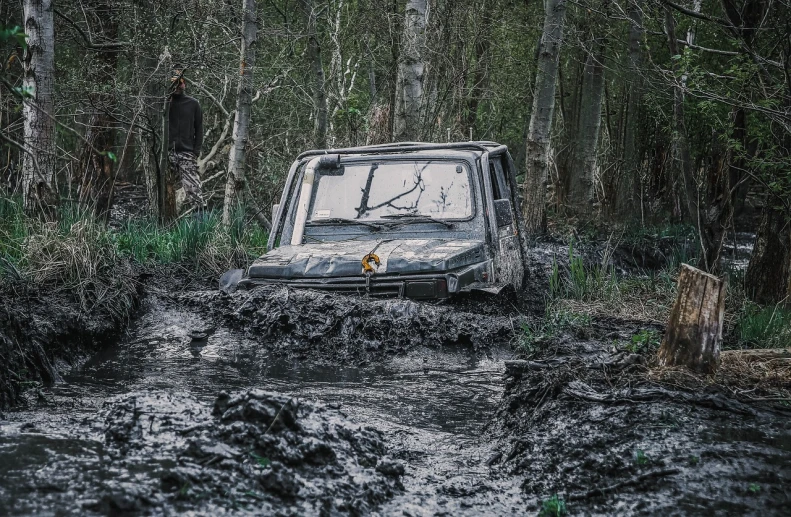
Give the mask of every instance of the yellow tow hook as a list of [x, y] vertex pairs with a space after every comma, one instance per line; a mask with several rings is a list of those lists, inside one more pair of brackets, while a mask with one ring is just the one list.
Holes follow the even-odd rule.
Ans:
[[379, 257], [373, 253], [368, 253], [362, 260], [363, 272], [366, 278], [366, 294], [370, 296], [370, 277], [376, 272], [375, 268], [371, 266], [371, 262], [373, 262], [377, 269], [381, 264]]

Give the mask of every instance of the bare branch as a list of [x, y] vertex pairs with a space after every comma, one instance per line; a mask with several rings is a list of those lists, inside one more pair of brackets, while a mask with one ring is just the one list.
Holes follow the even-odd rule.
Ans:
[[73, 27], [80, 35], [84, 41], [84, 47], [91, 50], [102, 51], [114, 51], [112, 50], [120, 51], [132, 44], [128, 42], [94, 43], [89, 36], [76, 22], [72, 20], [57, 9], [54, 9], [54, 13]]

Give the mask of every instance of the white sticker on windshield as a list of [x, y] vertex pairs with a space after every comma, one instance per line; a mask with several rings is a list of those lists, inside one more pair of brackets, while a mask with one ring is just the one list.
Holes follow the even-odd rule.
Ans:
[[314, 214], [314, 219], [330, 218], [331, 212], [330, 208], [325, 210], [316, 210]]

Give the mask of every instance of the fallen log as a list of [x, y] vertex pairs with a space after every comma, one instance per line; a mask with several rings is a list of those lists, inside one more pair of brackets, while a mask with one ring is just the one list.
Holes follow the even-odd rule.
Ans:
[[721, 279], [686, 264], [682, 264], [678, 280], [678, 294], [670, 315], [665, 334], [658, 353], [659, 364], [663, 366], [685, 366], [698, 373], [710, 374], [716, 372], [720, 362], [720, 346], [722, 335], [726, 282]]

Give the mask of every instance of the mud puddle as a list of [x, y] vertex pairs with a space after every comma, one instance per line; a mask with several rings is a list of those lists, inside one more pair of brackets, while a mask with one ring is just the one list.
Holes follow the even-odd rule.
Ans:
[[[460, 515], [523, 513], [529, 503], [515, 479], [497, 474], [487, 465], [494, 448], [485, 430], [502, 396], [504, 363], [512, 354], [503, 347], [483, 351], [463, 346], [419, 348], [368, 367], [325, 365], [270, 356], [254, 341], [220, 323], [208, 320], [204, 312], [151, 297], [121, 343], [103, 351], [57, 385], [28, 393], [29, 409], [5, 414], [0, 427], [0, 514], [62, 514], [138, 512], [155, 514], [186, 510], [212, 515], [221, 510], [254, 513], [268, 508], [287, 513], [370, 513], [416, 515]], [[226, 417], [217, 417], [218, 392], [243, 393], [240, 404], [269, 404], [275, 411], [281, 399], [251, 389], [285, 395], [283, 400], [309, 408], [304, 414], [295, 409], [295, 429], [281, 431], [292, 446], [263, 444], [259, 435], [270, 433], [271, 423]], [[256, 461], [243, 461], [245, 468], [232, 465], [236, 449], [247, 451], [246, 438], [238, 438], [240, 426], [251, 427], [243, 432], [259, 438], [254, 442], [276, 461], [250, 453]], [[310, 460], [305, 443], [330, 444], [332, 460]], [[327, 493], [340, 494], [332, 501], [322, 500]], [[293, 450], [308, 459], [291, 460]], [[278, 497], [263, 496], [262, 485]], [[202, 447], [215, 456], [194, 452]], [[370, 468], [359, 470], [374, 455]], [[278, 475], [274, 486], [269, 471]]]

